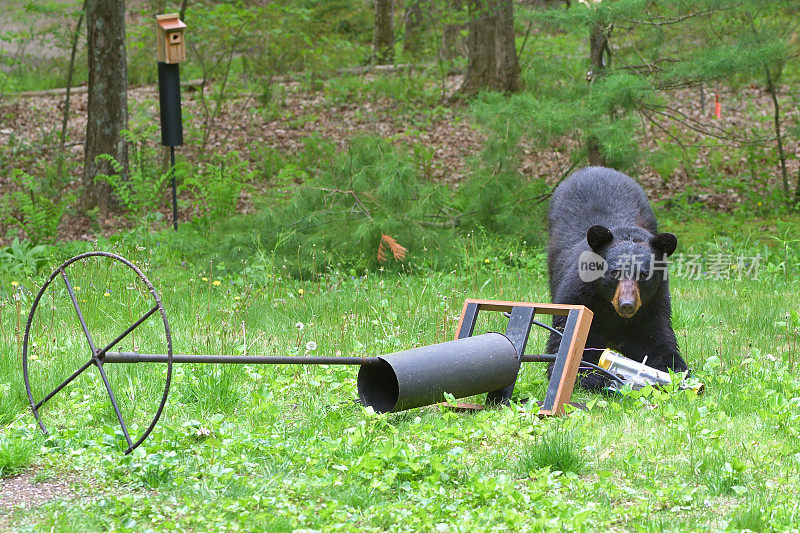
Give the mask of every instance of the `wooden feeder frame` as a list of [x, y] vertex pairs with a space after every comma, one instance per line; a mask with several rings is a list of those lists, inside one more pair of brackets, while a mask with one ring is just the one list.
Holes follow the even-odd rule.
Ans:
[[[553, 362], [553, 367], [545, 398], [540, 404], [539, 414], [544, 416], [565, 414], [565, 405], [569, 404], [581, 363], [586, 342], [593, 315], [592, 311], [581, 305], [576, 305], [503, 301], [476, 299], [466, 299], [461, 314], [455, 339], [470, 337], [473, 333], [478, 315], [482, 311], [504, 312], [509, 318], [506, 335], [514, 344], [520, 356], [520, 365], [524, 362]], [[524, 354], [532, 324], [555, 332], [562, 337], [557, 354], [528, 355]], [[534, 319], [536, 313], [555, 316], [567, 316], [562, 333]], [[508, 387], [488, 394], [486, 404], [508, 403], [511, 399], [515, 384], [511, 383]], [[458, 407], [465, 409], [479, 409], [481, 405], [467, 404], [459, 404]]]

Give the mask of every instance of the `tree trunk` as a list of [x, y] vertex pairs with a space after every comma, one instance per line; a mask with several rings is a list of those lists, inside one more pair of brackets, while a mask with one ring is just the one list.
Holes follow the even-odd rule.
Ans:
[[794, 206], [796, 207], [800, 207], [800, 169], [798, 169], [797, 178], [795, 188]]
[[62, 113], [62, 122], [59, 140], [59, 152], [57, 165], [59, 178], [63, 179], [63, 164], [66, 157], [65, 147], [68, 124], [70, 112], [70, 101], [74, 70], [75, 59], [86, 8], [86, 0], [84, 0], [72, 38], [70, 58], [68, 68], [65, 92], [65, 101]]
[[[592, 27], [590, 34], [590, 51], [591, 71], [587, 74], [587, 78], [590, 83], [602, 76], [607, 66], [610, 53], [608, 40], [608, 36], [605, 30], [599, 23], [595, 23]], [[589, 164], [593, 166], [607, 166], [607, 162], [605, 156], [601, 153], [599, 140], [594, 136], [590, 134], [587, 138], [587, 153]]]
[[520, 71], [517, 54], [515, 40], [513, 6], [510, 0], [499, 2], [497, 8], [497, 17], [495, 29], [496, 61], [498, 88], [503, 91], [512, 92], [518, 91], [521, 87], [520, 76]]
[[441, 55], [444, 60], [451, 60], [467, 54], [461, 34], [466, 25], [461, 21], [463, 6], [463, 0], [451, 0], [446, 3], [444, 17], [446, 21], [442, 32]]
[[776, 139], [783, 187], [787, 200], [790, 195], [790, 191], [786, 161], [783, 145], [781, 126], [780, 109], [779, 103], [777, 97], [777, 89], [772, 76], [769, 66], [765, 66], [765, 72], [767, 85], [767, 89], [772, 98], [774, 114], [774, 127], [776, 135]]
[[601, 75], [603, 71], [607, 66], [610, 51], [609, 47], [608, 36], [601, 24], [595, 23], [592, 27], [590, 34], [590, 57], [593, 77], [596, 78]]
[[186, 11], [188, 6], [188, 0], [182, 0], [181, 6], [179, 12], [179, 19], [184, 22], [185, 22]]
[[127, 166], [127, 146], [121, 134], [122, 130], [127, 129], [127, 74], [125, 40], [125, 15], [124, 0], [87, 0], [86, 15], [88, 42], [87, 46], [89, 71], [88, 88], [88, 100], [84, 171], [84, 188], [83, 205], [87, 210], [98, 206], [102, 220], [107, 216], [111, 201], [111, 196], [108, 184], [95, 182], [95, 178], [99, 173], [110, 174], [114, 172], [106, 161], [95, 162], [95, 158], [101, 154], [110, 154], [125, 170]]
[[420, 34], [423, 16], [419, 0], [412, 0], [407, 4], [404, 16], [404, 20], [405, 32], [403, 44], [403, 51], [405, 55], [415, 56], [419, 53], [420, 47]]
[[468, 45], [468, 64], [466, 76], [458, 92], [461, 96], [470, 97], [485, 89], [493, 89], [501, 91], [514, 91], [520, 88], [519, 69], [514, 41], [513, 8], [510, 0], [469, 0]]
[[394, 56], [393, 5], [392, 0], [376, 0], [375, 22], [374, 33], [374, 51], [375, 59], [377, 64], [389, 64], [393, 62]]
[[496, 60], [494, 43], [496, 20], [495, 14], [489, 9], [485, 0], [468, 0], [469, 13], [468, 32], [468, 64], [465, 78], [459, 90], [460, 94], [467, 97], [475, 95], [482, 89], [495, 87]]

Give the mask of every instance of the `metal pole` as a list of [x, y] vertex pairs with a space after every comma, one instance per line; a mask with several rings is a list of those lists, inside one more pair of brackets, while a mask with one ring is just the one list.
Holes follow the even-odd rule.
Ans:
[[[194, 354], [172, 354], [172, 363], [201, 363], [224, 364], [296, 364], [319, 365], [365, 365], [376, 364], [381, 360], [377, 357], [337, 357], [315, 356], [258, 356], [216, 355]], [[107, 352], [103, 359], [103, 363], [164, 363], [168, 361], [168, 356], [164, 354], [143, 354], [132, 352]]]
[[177, 201], [176, 180], [174, 169], [175, 165], [175, 153], [174, 146], [170, 146], [170, 170], [172, 190], [172, 199], [173, 221], [173, 227], [176, 232], [178, 228]]
[[181, 109], [179, 64], [158, 62], [159, 96], [161, 120], [162, 145], [170, 147], [170, 172], [172, 192], [173, 227], [177, 232], [177, 199], [175, 169], [175, 158], [174, 147], [183, 145], [183, 133]]

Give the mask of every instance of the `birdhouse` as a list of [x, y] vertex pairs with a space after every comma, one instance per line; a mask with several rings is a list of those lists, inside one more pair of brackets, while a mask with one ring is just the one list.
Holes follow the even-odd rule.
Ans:
[[179, 14], [164, 14], [156, 16], [158, 45], [157, 56], [158, 61], [168, 64], [180, 63], [186, 60], [186, 56], [184, 32], [187, 26], [178, 18]]

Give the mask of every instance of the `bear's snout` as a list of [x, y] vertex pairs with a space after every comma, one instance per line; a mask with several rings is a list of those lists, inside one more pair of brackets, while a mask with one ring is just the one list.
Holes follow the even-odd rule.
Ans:
[[630, 318], [640, 309], [641, 303], [639, 290], [637, 282], [632, 280], [620, 280], [617, 286], [612, 302], [617, 313], [624, 318]]

